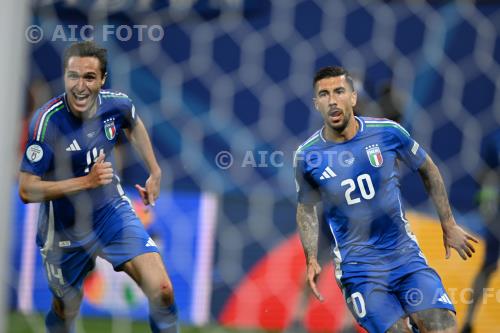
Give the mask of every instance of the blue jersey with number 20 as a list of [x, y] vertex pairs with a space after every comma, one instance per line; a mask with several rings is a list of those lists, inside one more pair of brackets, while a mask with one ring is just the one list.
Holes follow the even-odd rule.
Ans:
[[334, 239], [333, 247], [336, 263], [336, 278], [393, 270], [408, 260], [410, 253], [422, 261], [422, 255], [405, 217], [401, 198], [399, 178], [399, 161], [403, 161], [411, 170], [417, 170], [425, 160], [426, 153], [404, 128], [391, 120], [360, 117], [356, 117], [359, 127], [357, 134], [351, 140], [341, 143], [335, 143], [324, 139], [322, 129], [318, 131], [299, 147], [295, 157], [296, 181], [299, 203], [311, 204], [321, 201], [323, 205], [323, 216], [331, 231]]

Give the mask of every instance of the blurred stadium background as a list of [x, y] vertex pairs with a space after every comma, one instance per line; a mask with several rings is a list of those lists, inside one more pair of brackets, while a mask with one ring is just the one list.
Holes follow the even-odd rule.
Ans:
[[[23, 92], [23, 124], [18, 133], [20, 157], [30, 114], [51, 97], [63, 91], [62, 50], [72, 42], [90, 37], [108, 49], [110, 57], [107, 88], [125, 92], [132, 98], [152, 137], [164, 174], [161, 200], [153, 210], [144, 210], [131, 187], [146, 180], [146, 172], [125, 141], [121, 150], [122, 179], [145, 225], [161, 245], [175, 289], [182, 323], [209, 332], [214, 327], [232, 327], [234, 332], [249, 328], [280, 331], [288, 326], [300, 293], [305, 263], [295, 230], [295, 191], [292, 168], [293, 150], [322, 124], [320, 118], [311, 107], [313, 73], [320, 67], [339, 63], [354, 73], [362, 101], [359, 113], [397, 117], [434, 158], [443, 174], [458, 222], [481, 237], [483, 231], [475, 200], [477, 171], [484, 165], [479, 154], [481, 142], [500, 124], [500, 3], [492, 1], [400, 1], [179, 0], [163, 1], [33, 0], [30, 4], [24, 35], [27, 58]], [[9, 324], [6, 332], [43, 332], [39, 315], [48, 309], [50, 299], [34, 238], [37, 205], [21, 205], [14, 184], [10, 193], [12, 205], [8, 292]], [[431, 264], [439, 271], [456, 305], [460, 322], [470, 295], [467, 290], [481, 261], [482, 245], [472, 261], [444, 260], [440, 229], [418, 176], [405, 173], [402, 183], [404, 198], [411, 211], [410, 221]], [[118, 275], [104, 262], [100, 262], [86, 282], [82, 318], [104, 317], [115, 323], [111, 332], [133, 332], [146, 329], [129, 326], [130, 320], [139, 321], [146, 319], [146, 300], [126, 276]], [[305, 322], [310, 331], [336, 332], [342, 327], [346, 311], [330, 267], [325, 270], [319, 286], [328, 297], [324, 305], [310, 300]], [[500, 277], [496, 273], [491, 283], [493, 291], [478, 311], [476, 332], [500, 332]], [[101, 332], [81, 326], [81, 332]], [[231, 152], [232, 160], [220, 153]]]

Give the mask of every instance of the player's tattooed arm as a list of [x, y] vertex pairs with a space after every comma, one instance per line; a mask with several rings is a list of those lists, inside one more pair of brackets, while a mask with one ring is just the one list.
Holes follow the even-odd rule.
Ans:
[[303, 247], [307, 262], [309, 262], [314, 259], [315, 261], [317, 254], [318, 247], [319, 224], [314, 204], [308, 204], [298, 203], [297, 208], [297, 214], [296, 218], [301, 241]]
[[427, 156], [423, 164], [419, 169], [419, 172], [423, 181], [425, 187], [436, 207], [437, 212], [439, 217], [441, 221], [449, 221], [453, 219], [452, 213], [445, 187], [444, 183], [438, 168], [437, 167], [429, 156]]
[[307, 281], [315, 297], [322, 301], [324, 300], [317, 287], [316, 281], [321, 271], [321, 268], [317, 260], [317, 259], [319, 228], [319, 223], [314, 204], [308, 204], [298, 203], [297, 210], [297, 223], [302, 244], [306, 258], [307, 266]]
[[443, 231], [443, 239], [446, 252], [446, 258], [451, 257], [450, 249], [453, 247], [464, 260], [471, 256], [475, 251], [474, 247], [471, 242], [478, 242], [476, 239], [464, 231], [461, 227], [457, 225], [453, 216], [446, 191], [442, 177], [437, 167], [428, 155], [423, 165], [418, 169], [425, 187], [431, 198], [437, 210]]

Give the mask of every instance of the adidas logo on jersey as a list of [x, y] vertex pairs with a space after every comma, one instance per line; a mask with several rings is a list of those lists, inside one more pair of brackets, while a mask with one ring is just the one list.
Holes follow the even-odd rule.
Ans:
[[449, 304], [451, 305], [452, 303], [450, 299], [447, 294], [442, 294], [444, 295], [440, 295], [442, 296], [438, 298], [438, 301], [445, 304]]
[[66, 148], [66, 151], [80, 151], [82, 150], [79, 145], [77, 141], [74, 139], [72, 143]]
[[329, 166], [327, 166], [320, 177], [320, 180], [329, 179], [335, 177], [336, 177], [336, 175], [331, 169]]
[[151, 237], [150, 236], [145, 246], [148, 247], [157, 247], [156, 243], [155, 243]]

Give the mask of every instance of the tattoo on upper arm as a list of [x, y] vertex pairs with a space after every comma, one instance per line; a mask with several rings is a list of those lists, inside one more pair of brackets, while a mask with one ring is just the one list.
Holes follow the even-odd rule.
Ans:
[[317, 253], [317, 246], [319, 230], [319, 222], [316, 213], [314, 205], [307, 205], [300, 203], [297, 206], [297, 223], [302, 244], [306, 257], [308, 260], [312, 257], [316, 257]]

